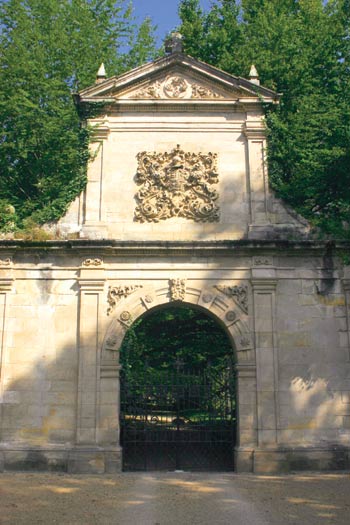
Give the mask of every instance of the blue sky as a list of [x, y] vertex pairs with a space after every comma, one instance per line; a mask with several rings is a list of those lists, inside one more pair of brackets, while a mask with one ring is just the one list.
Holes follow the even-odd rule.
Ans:
[[[139, 22], [147, 16], [150, 16], [154, 23], [158, 26], [156, 34], [158, 38], [158, 43], [161, 44], [165, 35], [179, 24], [179, 20], [177, 12], [178, 10], [178, 5], [180, 0], [132, 0], [134, 8], [134, 14]], [[205, 10], [209, 8], [212, 0], [200, 0], [201, 7]]]

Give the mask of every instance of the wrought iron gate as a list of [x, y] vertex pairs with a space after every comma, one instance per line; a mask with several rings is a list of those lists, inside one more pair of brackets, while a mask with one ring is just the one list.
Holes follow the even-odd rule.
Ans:
[[229, 471], [234, 469], [233, 456], [235, 429], [235, 411], [233, 375], [230, 367], [219, 371], [209, 370], [205, 373], [186, 371], [177, 366], [172, 373], [165, 371], [149, 374], [146, 369], [143, 377], [136, 381], [131, 375], [123, 372], [121, 379], [121, 441], [123, 449], [123, 469], [127, 471], [162, 470], [202, 470]]

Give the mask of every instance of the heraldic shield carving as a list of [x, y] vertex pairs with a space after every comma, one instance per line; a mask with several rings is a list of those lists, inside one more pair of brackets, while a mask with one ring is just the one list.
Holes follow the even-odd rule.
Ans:
[[160, 153], [141, 152], [137, 155], [138, 169], [136, 176], [136, 183], [142, 187], [136, 195], [137, 205], [135, 211], [135, 221], [142, 222], [158, 222], [173, 217], [181, 217], [193, 220], [197, 222], [217, 222], [219, 218], [219, 209], [217, 202], [219, 196], [213, 185], [218, 182], [217, 163], [217, 154], [209, 152], [208, 154], [185, 152], [178, 146], [170, 152]]

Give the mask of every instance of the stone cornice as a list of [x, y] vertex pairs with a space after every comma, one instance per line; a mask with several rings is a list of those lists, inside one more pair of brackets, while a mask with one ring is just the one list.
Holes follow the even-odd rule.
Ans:
[[251, 240], [247, 239], [215, 241], [121, 241], [110, 239], [96, 239], [92, 240], [84, 239], [74, 240], [30, 241], [24, 240], [0, 240], [0, 254], [3, 249], [7, 254], [10, 249], [13, 255], [17, 252], [38, 252], [64, 255], [73, 251], [82, 258], [106, 255], [120, 256], [131, 255], [155, 255], [164, 254], [187, 255], [192, 253], [206, 255], [210, 254], [231, 256], [240, 254], [253, 255], [263, 253], [267, 255], [280, 252], [298, 255], [302, 253], [312, 253], [322, 255], [330, 246], [335, 250], [350, 250], [350, 241], [288, 240]]

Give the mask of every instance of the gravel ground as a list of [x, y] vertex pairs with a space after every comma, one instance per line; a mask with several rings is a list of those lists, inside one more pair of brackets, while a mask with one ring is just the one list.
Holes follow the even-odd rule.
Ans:
[[35, 473], [2, 473], [0, 477], [0, 525], [46, 524], [75, 525], [202, 525], [206, 524], [219, 525], [229, 524], [240, 525], [350, 525], [350, 474], [320, 474], [312, 473], [283, 476], [260, 476], [237, 474], [201, 473], [127, 473], [111, 476], [74, 476], [63, 474]]

